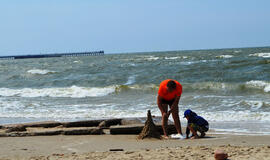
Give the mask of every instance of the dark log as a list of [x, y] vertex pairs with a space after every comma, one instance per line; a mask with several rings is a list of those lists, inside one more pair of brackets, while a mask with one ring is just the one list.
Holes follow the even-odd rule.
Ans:
[[60, 130], [52, 130], [50, 131], [42, 131], [34, 132], [30, 133], [32, 132], [28, 133], [27, 137], [28, 136], [49, 136], [58, 135], [62, 134], [62, 131]]
[[99, 122], [99, 127], [104, 128], [109, 127], [113, 125], [121, 125], [121, 123], [122, 119], [107, 119], [109, 120], [105, 120], [100, 123]]
[[105, 120], [89, 120], [87, 121], [82, 121], [70, 122], [62, 123], [63, 127], [68, 127], [66, 128], [73, 127], [96, 127], [103, 121]]
[[131, 125], [115, 126], [111, 126], [110, 129], [110, 134], [136, 134], [136, 135], [140, 133], [142, 130], [144, 126], [143, 124], [140, 124], [136, 125]]
[[[139, 124], [135, 125], [135, 124], [133, 125], [127, 125], [115, 126], [111, 126], [110, 129], [110, 134], [116, 135], [117, 134], [127, 134], [138, 135], [142, 130], [144, 126], [143, 124]], [[168, 125], [167, 130], [168, 134], [173, 134], [177, 133], [177, 132], [174, 125]], [[162, 134], [163, 134], [162, 126], [160, 125], [156, 125], [156, 127], [159, 133]]]
[[26, 123], [16, 124], [4, 125], [3, 128], [8, 128], [6, 129], [11, 128], [13, 128], [19, 126], [23, 126], [24, 128], [31, 127], [37, 127], [52, 128], [58, 126], [62, 125], [61, 124], [60, 122], [50, 121], [43, 121], [45, 122], [40, 122]]
[[93, 128], [88, 128], [84, 129], [80, 128], [81, 129], [64, 129], [62, 133], [62, 134], [67, 135], [99, 135], [104, 134], [103, 130], [99, 128], [95, 127], [91, 127]]
[[6, 133], [15, 132], [17, 132], [26, 131], [26, 127], [23, 125], [16, 125], [12, 126], [6, 127]]

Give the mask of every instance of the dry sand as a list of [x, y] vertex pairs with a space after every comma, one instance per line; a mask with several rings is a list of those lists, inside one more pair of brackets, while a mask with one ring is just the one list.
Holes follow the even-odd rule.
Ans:
[[[0, 159], [79, 159], [109, 159], [107, 160], [116, 159], [169, 159], [192, 159], [196, 160], [205, 159], [214, 159], [214, 151], [218, 148], [224, 149], [229, 155], [229, 159], [235, 160], [239, 159], [244, 160], [248, 159], [257, 160], [270, 160], [270, 135], [256, 136], [252, 135], [246, 136], [240, 135], [218, 134], [210, 134], [207, 138], [192, 140], [159, 140], [155, 139], [137, 140], [135, 135], [98, 135], [76, 136], [47, 136], [25, 137], [0, 137]], [[119, 151], [111, 152], [110, 149], [123, 149], [123, 151]]]

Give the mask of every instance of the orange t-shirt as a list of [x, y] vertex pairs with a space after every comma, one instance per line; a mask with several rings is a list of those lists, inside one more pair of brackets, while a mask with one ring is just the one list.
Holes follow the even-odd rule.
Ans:
[[174, 91], [170, 92], [168, 92], [167, 87], [167, 83], [172, 79], [168, 79], [163, 81], [160, 83], [159, 91], [158, 89], [158, 95], [162, 97], [164, 99], [169, 101], [173, 99], [178, 96], [181, 96], [182, 92], [182, 86], [178, 81], [174, 80], [173, 80], [176, 84], [176, 89]]

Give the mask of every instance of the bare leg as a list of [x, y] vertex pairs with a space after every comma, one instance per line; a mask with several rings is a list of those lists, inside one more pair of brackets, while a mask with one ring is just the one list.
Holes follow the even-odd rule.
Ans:
[[179, 117], [178, 108], [178, 106], [176, 107], [175, 108], [172, 112], [172, 114], [174, 121], [175, 127], [178, 133], [182, 135], [181, 125]]
[[167, 131], [168, 117], [167, 118], [166, 114], [168, 111], [168, 106], [169, 105], [165, 104], [160, 105], [162, 106], [164, 112], [161, 111], [162, 117], [162, 126], [163, 132], [165, 137], [168, 137]]

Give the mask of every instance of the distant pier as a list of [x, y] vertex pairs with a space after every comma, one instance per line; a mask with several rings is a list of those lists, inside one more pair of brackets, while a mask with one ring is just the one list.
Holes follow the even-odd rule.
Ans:
[[85, 56], [102, 56], [104, 55], [104, 51], [94, 51], [92, 52], [84, 52], [68, 53], [62, 53], [46, 54], [30, 55], [26, 55], [10, 56], [0, 56], [0, 59], [21, 59], [38, 58], [45, 58], [62, 57], [68, 57]]

